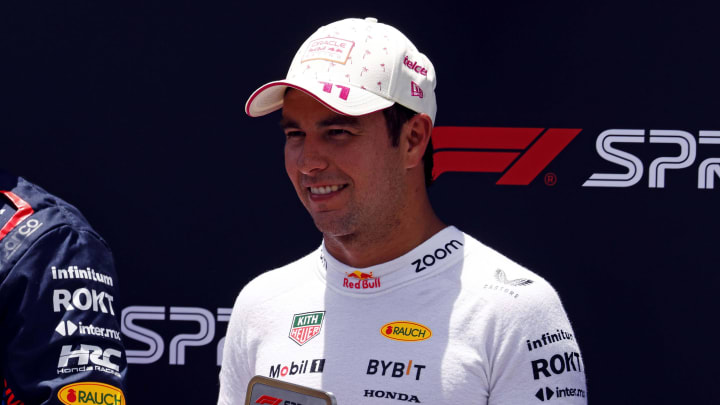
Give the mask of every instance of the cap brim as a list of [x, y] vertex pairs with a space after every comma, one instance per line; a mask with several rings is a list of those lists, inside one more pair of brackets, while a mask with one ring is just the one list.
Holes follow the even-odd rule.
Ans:
[[365, 89], [356, 87], [346, 83], [337, 83], [321, 82], [314, 80], [306, 80], [290, 79], [271, 82], [257, 89], [249, 98], [245, 106], [245, 113], [252, 117], [262, 116], [282, 108], [286, 88], [290, 87], [304, 92], [317, 100], [329, 109], [340, 114], [355, 116], [363, 115], [384, 109], [393, 105], [394, 101], [383, 98]]

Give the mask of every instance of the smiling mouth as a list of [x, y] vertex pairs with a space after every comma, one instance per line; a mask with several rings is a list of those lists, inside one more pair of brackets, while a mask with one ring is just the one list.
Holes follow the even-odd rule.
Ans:
[[344, 184], [341, 184], [343, 185], [322, 186], [318, 187], [309, 187], [310, 192], [311, 194], [322, 195], [329, 194], [343, 189], [348, 185]]

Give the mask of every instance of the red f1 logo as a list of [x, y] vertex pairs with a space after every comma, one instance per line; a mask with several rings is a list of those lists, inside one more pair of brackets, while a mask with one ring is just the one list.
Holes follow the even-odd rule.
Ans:
[[502, 185], [527, 185], [580, 133], [582, 129], [542, 128], [467, 127], [435, 127], [432, 134], [434, 154], [433, 180], [446, 172], [478, 172], [505, 173], [495, 184]]
[[281, 403], [282, 399], [278, 399], [267, 395], [262, 395], [262, 396], [258, 398], [255, 402], [257, 404], [263, 404], [278, 405]]

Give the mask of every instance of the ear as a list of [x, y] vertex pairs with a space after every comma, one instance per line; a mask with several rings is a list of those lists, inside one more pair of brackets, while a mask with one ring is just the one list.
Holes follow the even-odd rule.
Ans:
[[431, 135], [433, 126], [432, 121], [427, 114], [420, 113], [415, 115], [403, 125], [402, 136], [406, 143], [402, 146], [406, 147], [405, 162], [405, 167], [408, 169], [421, 165], [424, 154]]

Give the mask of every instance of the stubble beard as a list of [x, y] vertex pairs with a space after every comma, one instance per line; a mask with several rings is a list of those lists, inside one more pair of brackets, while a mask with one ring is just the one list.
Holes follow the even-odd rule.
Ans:
[[352, 246], [356, 248], [373, 247], [394, 235], [394, 231], [400, 227], [407, 202], [403, 199], [407, 194], [405, 181], [399, 175], [397, 171], [393, 172], [389, 170], [382, 189], [375, 190], [375, 196], [368, 201], [353, 200], [346, 208], [346, 212], [333, 218], [323, 218], [322, 215], [312, 216], [316, 227], [322, 232], [325, 239], [333, 239], [346, 246]]

